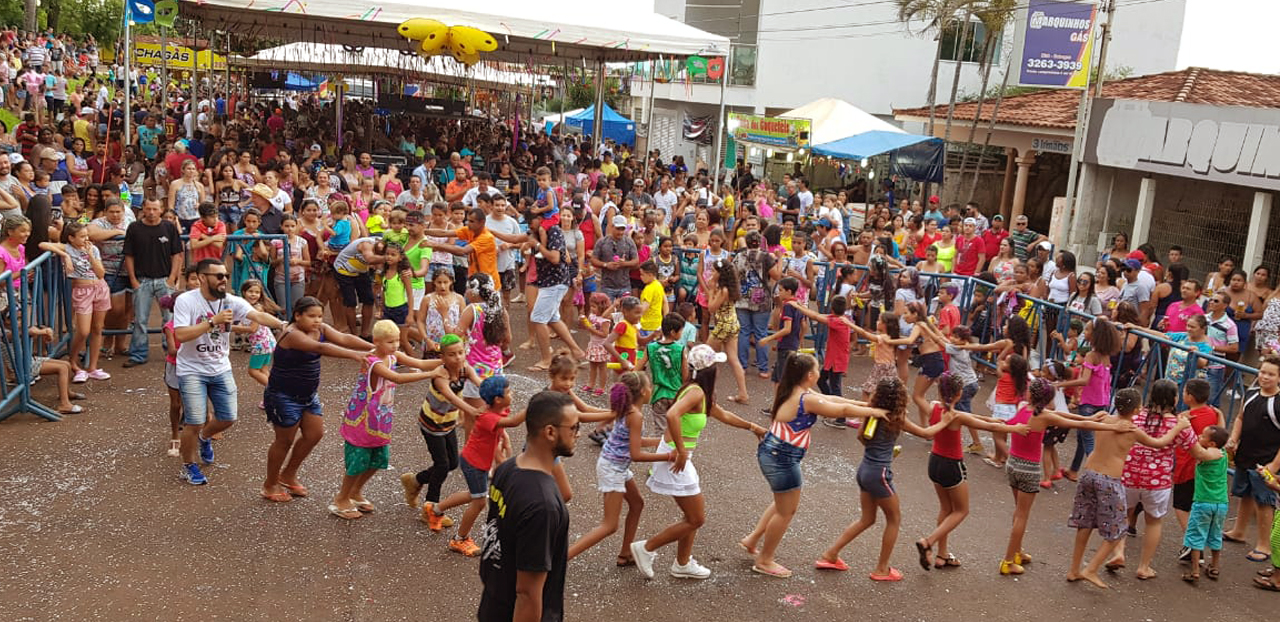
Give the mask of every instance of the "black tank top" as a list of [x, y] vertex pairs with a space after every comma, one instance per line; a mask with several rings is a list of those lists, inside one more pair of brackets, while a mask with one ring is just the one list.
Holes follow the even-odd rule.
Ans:
[[[284, 347], [282, 343], [293, 328], [289, 328], [280, 338], [274, 351], [272, 367], [267, 389], [302, 399], [308, 399], [317, 392], [320, 381], [320, 354]], [[319, 341], [324, 342], [324, 335], [322, 331]]]

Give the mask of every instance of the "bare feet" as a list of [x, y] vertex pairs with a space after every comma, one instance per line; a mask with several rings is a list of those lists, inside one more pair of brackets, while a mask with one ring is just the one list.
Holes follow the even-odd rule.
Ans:
[[756, 546], [756, 542], [749, 538], [745, 538], [738, 543], [741, 548], [750, 555], [754, 557], [757, 553]]
[[745, 396], [740, 395], [736, 395], [732, 397], [731, 396], [730, 400], [741, 404], [749, 404], [749, 399]]
[[523, 350], [528, 350], [533, 348], [535, 346], [531, 340], [523, 343], [518, 346], [518, 349]]
[[1138, 569], [1135, 573], [1136, 578], [1140, 580], [1147, 580], [1152, 579], [1157, 577], [1157, 573], [1154, 569], [1147, 567], [1149, 568], [1142, 568]]
[[1126, 564], [1123, 556], [1117, 556], [1106, 562], [1105, 566], [1106, 570], [1114, 572], [1114, 571], [1125, 568]]
[[1079, 578], [1084, 580], [1102, 589], [1108, 589], [1109, 587], [1106, 583], [1101, 580], [1096, 573], [1086, 572], [1082, 572]]

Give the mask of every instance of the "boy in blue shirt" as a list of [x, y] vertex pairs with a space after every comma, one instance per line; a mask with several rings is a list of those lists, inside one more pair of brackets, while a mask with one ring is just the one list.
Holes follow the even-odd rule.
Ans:
[[775, 384], [779, 382], [783, 374], [785, 365], [792, 354], [799, 349], [800, 339], [802, 334], [805, 317], [802, 312], [786, 303], [796, 299], [799, 283], [794, 277], [785, 277], [778, 282], [777, 303], [781, 307], [777, 331], [760, 340], [759, 345], [765, 345], [777, 341], [776, 358], [771, 380]]

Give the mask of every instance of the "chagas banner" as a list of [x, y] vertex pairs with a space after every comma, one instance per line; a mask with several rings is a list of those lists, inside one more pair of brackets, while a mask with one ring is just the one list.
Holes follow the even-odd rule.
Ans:
[[[166, 51], [168, 69], [189, 70], [206, 70], [224, 71], [226, 67], [226, 60], [224, 56], [215, 54], [208, 50], [196, 52], [189, 48], [169, 43]], [[139, 65], [160, 67], [163, 63], [160, 44], [136, 42], [134, 46], [134, 62]]]

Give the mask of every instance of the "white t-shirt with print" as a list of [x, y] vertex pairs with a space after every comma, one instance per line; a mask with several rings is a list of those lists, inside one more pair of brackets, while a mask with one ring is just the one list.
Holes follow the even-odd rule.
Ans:
[[179, 376], [195, 375], [212, 376], [231, 371], [232, 367], [229, 360], [231, 325], [242, 322], [253, 309], [242, 297], [228, 294], [223, 299], [212, 301], [205, 299], [200, 290], [192, 290], [179, 295], [175, 301], [173, 316], [174, 327], [179, 328], [197, 325], [225, 309], [233, 310], [233, 319], [231, 324], [217, 325], [194, 340], [181, 343], [176, 358], [177, 372]]

